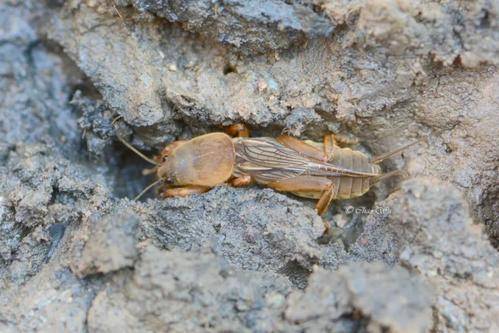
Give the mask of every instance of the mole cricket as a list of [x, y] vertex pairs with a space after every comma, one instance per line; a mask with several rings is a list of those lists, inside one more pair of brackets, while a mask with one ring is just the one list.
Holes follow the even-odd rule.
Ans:
[[320, 216], [326, 211], [334, 199], [348, 199], [360, 196], [368, 192], [372, 185], [384, 178], [399, 173], [397, 170], [383, 174], [379, 165], [381, 161], [394, 155], [415, 144], [414, 142], [387, 153], [371, 158], [359, 151], [346, 147], [340, 147], [334, 134], [325, 135], [322, 143], [306, 140], [302, 140], [286, 135], [282, 135], [275, 138], [267, 137], [249, 138], [249, 132], [244, 125], [237, 124], [229, 127], [227, 133], [215, 132], [203, 135], [187, 140], [175, 141], [165, 147], [160, 154], [153, 159], [147, 157], [130, 144], [118, 136], [122, 143], [154, 166], [152, 169], [144, 170], [144, 174], [156, 173], [158, 180], [146, 187], [135, 199], [137, 199], [153, 186], [163, 183], [162, 197], [182, 197], [205, 192], [214, 187], [224, 183], [237, 187], [249, 185], [255, 183], [283, 192], [289, 192], [300, 197], [317, 199], [316, 210]]

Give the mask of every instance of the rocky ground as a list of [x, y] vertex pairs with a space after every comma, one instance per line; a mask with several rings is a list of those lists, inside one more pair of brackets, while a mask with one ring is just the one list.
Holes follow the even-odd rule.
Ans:
[[[281, 332], [499, 332], [498, 206], [499, 58], [498, 3], [493, 1], [299, 0], [242, 1], [62, 0], [28, 1], [2, 0], [0, 6], [0, 332], [219, 332], [224, 331]], [[218, 187], [205, 194], [182, 199], [159, 200], [152, 194], [140, 201], [129, 200], [153, 179], [140, 174], [146, 164], [117, 142], [116, 132], [150, 155], [176, 138], [190, 138], [240, 121], [250, 126], [255, 137], [283, 133], [316, 140], [329, 131], [358, 139], [357, 149], [376, 155], [417, 139], [420, 144], [382, 164], [385, 170], [404, 168], [408, 175], [384, 182], [360, 199], [336, 202], [325, 217], [333, 226], [333, 237], [324, 238], [322, 220], [313, 210], [314, 202], [255, 186], [247, 188]]]

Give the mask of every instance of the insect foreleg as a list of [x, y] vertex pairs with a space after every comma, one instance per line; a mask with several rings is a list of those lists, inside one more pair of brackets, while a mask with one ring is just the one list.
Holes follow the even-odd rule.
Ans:
[[194, 194], [198, 194], [206, 192], [210, 189], [210, 187], [193, 185], [187, 185], [187, 186], [171, 188], [167, 188], [162, 191], [161, 195], [166, 198], [167, 197], [185, 197]]

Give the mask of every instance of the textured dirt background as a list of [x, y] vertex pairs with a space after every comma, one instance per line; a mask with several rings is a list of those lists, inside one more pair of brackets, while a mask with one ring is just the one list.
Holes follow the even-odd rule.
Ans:
[[[498, 2], [494, 1], [329, 1], [87, 0], [3, 1], [0, 9], [0, 332], [85, 332], [318, 331], [351, 332], [499, 332], [499, 286], [498, 269], [499, 225], [498, 188], [499, 78], [496, 67], [499, 62]], [[255, 187], [237, 189], [221, 186], [205, 194], [182, 199], [158, 200], [152, 195], [141, 203], [128, 200], [152, 180], [140, 175], [146, 165], [118, 143], [111, 120], [120, 114], [119, 133], [151, 156], [172, 139], [192, 137], [239, 121], [250, 125], [255, 136], [285, 133], [316, 140], [329, 131], [359, 139], [358, 149], [376, 155], [417, 139], [421, 144], [383, 164], [385, 171], [404, 167], [409, 175], [382, 183], [361, 199], [335, 203], [325, 218], [333, 224], [334, 238], [322, 238], [323, 222], [313, 211], [313, 202]]]

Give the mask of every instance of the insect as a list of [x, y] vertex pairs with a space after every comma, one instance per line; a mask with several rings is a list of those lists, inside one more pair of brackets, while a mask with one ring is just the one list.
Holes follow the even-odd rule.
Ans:
[[214, 187], [227, 182], [234, 186], [243, 186], [255, 183], [272, 188], [278, 191], [289, 192], [301, 197], [317, 199], [316, 210], [322, 216], [333, 200], [353, 198], [364, 194], [379, 180], [397, 174], [399, 170], [383, 174], [379, 165], [381, 161], [398, 153], [414, 144], [415, 142], [377, 157], [371, 158], [361, 152], [339, 146], [333, 134], [326, 135], [323, 142], [303, 141], [285, 134], [275, 138], [266, 137], [254, 138], [248, 137], [248, 131], [241, 125], [232, 125], [228, 132], [238, 136], [232, 137], [225, 133], [217, 132], [202, 135], [186, 141], [175, 141], [164, 148], [160, 155], [153, 160], [145, 156], [125, 141], [120, 139], [125, 145], [154, 165], [147, 173], [156, 173], [158, 180], [142, 191], [138, 197], [157, 184], [164, 183], [164, 188], [161, 193], [163, 197], [186, 196], [192, 194], [205, 192]]

